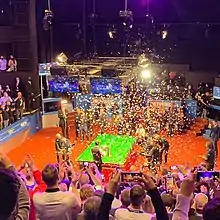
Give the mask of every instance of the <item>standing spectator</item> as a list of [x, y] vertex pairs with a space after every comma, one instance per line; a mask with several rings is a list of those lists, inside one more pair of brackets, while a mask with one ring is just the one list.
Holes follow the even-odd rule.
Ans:
[[13, 124], [15, 120], [14, 117], [14, 111], [13, 107], [12, 107], [10, 102], [7, 102], [5, 107], [5, 111], [9, 114], [9, 125]]
[[214, 121], [213, 122], [213, 123], [211, 127], [211, 130], [210, 137], [213, 143], [214, 148], [216, 157], [216, 161], [218, 157], [218, 145], [217, 143], [220, 137], [220, 128], [218, 124], [218, 121], [216, 120]]
[[0, 85], [0, 97], [2, 97], [4, 92], [3, 87], [2, 89], [2, 85]]
[[62, 132], [62, 136], [66, 138], [69, 138], [69, 133], [68, 118], [68, 111], [63, 105], [60, 110], [58, 111], [59, 125], [60, 129], [61, 127]]
[[99, 172], [102, 172], [102, 164], [103, 164], [102, 160], [102, 156], [99, 145], [99, 142], [96, 142], [95, 145], [91, 150], [91, 151], [93, 158], [94, 162], [98, 168]]
[[26, 188], [23, 182], [20, 178], [15, 171], [13, 166], [8, 158], [4, 155], [0, 153], [0, 205], [0, 219], [3, 220], [27, 220], [28, 218], [30, 206], [28, 193]]
[[141, 220], [142, 219], [149, 220], [154, 216], [152, 215], [144, 212], [144, 211], [142, 207], [144, 203], [146, 195], [145, 190], [142, 186], [138, 185], [136, 185], [132, 187], [130, 191], [130, 198], [131, 202], [130, 206], [126, 209], [120, 209], [116, 210], [115, 215], [115, 219], [118, 220], [133, 219], [137, 218]]
[[25, 108], [25, 101], [23, 97], [22, 98], [22, 93], [20, 92], [17, 93], [17, 98], [14, 100], [15, 102], [16, 120], [17, 120], [21, 119], [23, 116], [23, 112]]
[[93, 186], [89, 184], [87, 184], [83, 185], [80, 189], [80, 198], [83, 205], [84, 203], [88, 198], [92, 197], [95, 191], [95, 190]]
[[[144, 189], [148, 191], [148, 195], [151, 197], [152, 201], [156, 214], [157, 220], [169, 220], [168, 215], [158, 190], [152, 178], [145, 174], [142, 175], [145, 176], [139, 180], [144, 184]], [[120, 177], [120, 172], [118, 172], [110, 181], [108, 185], [105, 193], [102, 198], [102, 201], [100, 207], [98, 216], [98, 220], [105, 220], [109, 219], [109, 214], [114, 196], [116, 192], [118, 184]], [[142, 219], [146, 220], [151, 215], [141, 212], [140, 205], [139, 208], [136, 212], [129, 212], [127, 208], [127, 210], [117, 210], [115, 214], [116, 220], [120, 213], [121, 215], [123, 211], [126, 213], [126, 216], [119, 215], [124, 219]], [[139, 204], [143, 202], [144, 201], [140, 201], [140, 198], [145, 198], [140, 194], [144, 194], [142, 189], [139, 187], [142, 187], [137, 185], [133, 187], [133, 192], [130, 192], [131, 205], [133, 203]], [[125, 218], [128, 217], [130, 214], [131, 218]], [[137, 197], [135, 198], [134, 196], [136, 193]]]
[[203, 219], [206, 220], [219, 220], [220, 212], [220, 198], [215, 198], [213, 199], [207, 203], [203, 210]]
[[[119, 207], [122, 209], [127, 209], [129, 206], [131, 202], [130, 201], [130, 188], [126, 188], [121, 192], [120, 199], [121, 203], [122, 203], [121, 207]], [[119, 209], [119, 208], [115, 208], [117, 209], [112, 209], [110, 212], [110, 213], [114, 218], [116, 210]]]
[[9, 85], [6, 85], [5, 93], [6, 91], [7, 93], [11, 98], [12, 96], [13, 95]]
[[194, 201], [193, 207], [194, 211], [189, 217], [189, 220], [201, 220], [203, 219], [202, 214], [203, 216], [203, 209], [208, 202], [209, 199], [208, 198], [205, 194], [201, 193], [199, 193], [195, 196]]
[[7, 112], [5, 107], [4, 110], [2, 111], [3, 125], [5, 129], [9, 124], [9, 112], [8, 110]]
[[14, 90], [17, 94], [17, 92], [22, 92], [23, 94], [24, 87], [22, 82], [20, 78], [18, 77], [16, 77], [15, 80], [15, 85]]
[[10, 54], [10, 60], [9, 58], [8, 65], [9, 69], [6, 71], [11, 72], [17, 71], [17, 61], [12, 54], [11, 56]]
[[80, 120], [81, 118], [79, 129], [79, 133], [81, 141], [85, 141], [84, 140], [86, 136], [87, 140], [89, 140], [89, 135], [88, 126], [87, 113], [85, 112], [84, 111], [81, 115], [81, 116]]
[[209, 92], [204, 93], [206, 94], [202, 94], [200, 101], [201, 101], [202, 107], [202, 113], [201, 117], [205, 119], [207, 118], [208, 111], [210, 104], [211, 97], [210, 96]]
[[1, 56], [0, 59], [0, 71], [6, 71], [7, 67], [7, 60], [3, 57], [5, 56]]
[[28, 78], [25, 84], [25, 90], [24, 97], [26, 98], [27, 104], [26, 102], [27, 106], [27, 111], [29, 111], [29, 112], [35, 109], [35, 100], [36, 102], [35, 98], [36, 94], [34, 85], [33, 81], [31, 77], [28, 77]]
[[0, 99], [1, 106], [4, 107], [5, 106], [7, 102], [12, 102], [12, 100], [10, 96], [9, 96], [7, 92], [4, 92], [2, 97]]
[[72, 220], [76, 219], [76, 217], [80, 210], [80, 207], [77, 200], [76, 196], [71, 192], [64, 192], [60, 191], [58, 183], [59, 181], [59, 173], [57, 167], [54, 165], [47, 165], [42, 172], [42, 177], [44, 182], [46, 183], [47, 187], [46, 191], [42, 193], [35, 193], [33, 197], [34, 207], [35, 205], [37, 219], [45, 220], [47, 219]]
[[[81, 213], [77, 216], [77, 220], [96, 220], [97, 218], [97, 214], [98, 216], [99, 209], [101, 202], [101, 198], [96, 196], [94, 196], [89, 198], [85, 201], [85, 202], [83, 206], [83, 208], [82, 213]], [[110, 215], [109, 217], [109, 220], [113, 219]]]
[[0, 105], [0, 130], [3, 129], [3, 114], [2, 116], [3, 112], [3, 110]]
[[[191, 198], [191, 196], [195, 189], [195, 187], [196, 173], [192, 174], [188, 177], [183, 180], [180, 187], [180, 192], [177, 196], [176, 199], [176, 203], [175, 208], [173, 214], [172, 220], [187, 219], [189, 219], [188, 216], [190, 208]], [[212, 219], [211, 217], [210, 220]]]
[[205, 160], [205, 162], [207, 170], [209, 170], [210, 171], [214, 169], [215, 157], [215, 150], [212, 142], [207, 142], [206, 144], [207, 152], [205, 156], [200, 156], [201, 158]]

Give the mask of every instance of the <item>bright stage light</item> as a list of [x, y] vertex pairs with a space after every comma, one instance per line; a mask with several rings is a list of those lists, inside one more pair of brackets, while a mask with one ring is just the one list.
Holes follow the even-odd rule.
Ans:
[[109, 38], [112, 39], [114, 38], [114, 35], [112, 31], [109, 31], [108, 34]]
[[145, 69], [141, 71], [141, 74], [143, 78], [150, 78], [151, 76], [151, 74], [150, 70], [146, 69]]
[[67, 104], [69, 102], [66, 100], [61, 100], [61, 104]]
[[139, 66], [144, 69], [148, 67], [150, 63], [148, 59], [146, 58], [145, 54], [143, 54], [139, 56], [138, 61], [138, 66]]
[[60, 53], [57, 57], [56, 60], [58, 64], [66, 64], [68, 60], [68, 58], [64, 53]]
[[163, 30], [161, 33], [162, 37], [163, 40], [167, 38], [168, 34], [168, 31], [167, 30]]

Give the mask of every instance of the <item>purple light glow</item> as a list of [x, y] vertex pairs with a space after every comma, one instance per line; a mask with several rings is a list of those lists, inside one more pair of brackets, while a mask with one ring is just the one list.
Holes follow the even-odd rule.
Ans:
[[149, 0], [141, 0], [141, 6], [146, 6], [147, 5]]

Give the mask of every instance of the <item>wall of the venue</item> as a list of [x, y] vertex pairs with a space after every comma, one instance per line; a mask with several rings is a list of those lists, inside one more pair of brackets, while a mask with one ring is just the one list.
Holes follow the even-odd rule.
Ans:
[[15, 123], [0, 131], [0, 150], [6, 153], [20, 145], [23, 142], [29, 137], [34, 134], [42, 128], [42, 120], [40, 112], [36, 112], [31, 115], [29, 115], [16, 122]]
[[12, 1], [5, 0], [0, 0], [0, 7], [2, 11], [0, 18], [0, 55], [5, 57], [8, 59], [10, 55], [14, 55], [18, 63], [18, 72], [14, 73], [2, 72], [0, 74], [0, 84], [12, 84], [15, 76], [18, 76], [24, 79], [28, 76], [32, 77], [37, 89], [39, 87], [37, 75], [38, 59], [37, 39], [36, 20], [36, 0], [10, 0]]
[[216, 72], [205, 72], [199, 71], [201, 72], [195, 71], [197, 72], [190, 71], [186, 72], [185, 76], [186, 78], [186, 82], [193, 85], [193, 86], [195, 89], [200, 82], [209, 83], [214, 83], [214, 78], [218, 76], [218, 73]]
[[154, 64], [149, 67], [153, 69], [151, 70], [153, 71], [159, 72], [165, 70], [168, 72], [176, 72], [182, 74], [186, 75], [185, 76], [186, 83], [192, 84], [195, 89], [200, 82], [209, 83], [214, 83], [214, 78], [218, 76], [218, 72], [216, 71], [217, 72], [195, 71], [190, 71], [190, 66], [186, 64]]

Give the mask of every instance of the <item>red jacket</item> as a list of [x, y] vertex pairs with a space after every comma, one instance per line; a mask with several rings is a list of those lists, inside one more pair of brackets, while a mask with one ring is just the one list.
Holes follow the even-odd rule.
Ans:
[[33, 202], [33, 197], [36, 192], [45, 192], [45, 191], [47, 187], [45, 183], [44, 183], [42, 179], [42, 175], [40, 171], [38, 170], [37, 170], [33, 172], [34, 178], [37, 185], [36, 186], [32, 191], [29, 191], [30, 201], [30, 209], [29, 220], [36, 220], [36, 216], [35, 209]]

